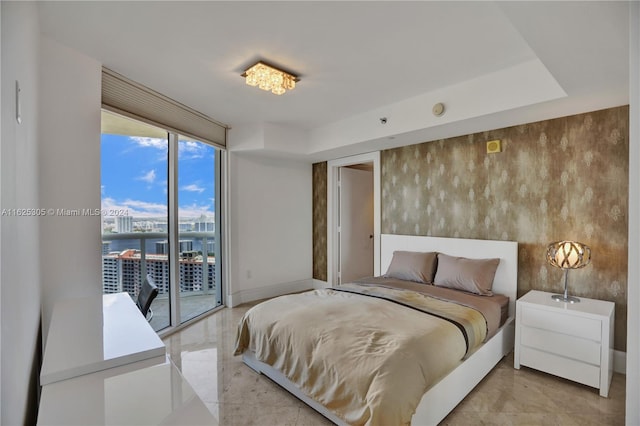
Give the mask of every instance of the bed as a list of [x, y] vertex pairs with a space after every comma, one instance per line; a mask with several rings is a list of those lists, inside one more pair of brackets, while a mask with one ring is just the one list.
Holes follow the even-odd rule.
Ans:
[[[479, 263], [492, 258], [495, 262], [492, 286], [482, 291], [504, 295], [500, 321], [491, 328], [485, 318], [495, 314], [478, 313], [478, 307], [463, 303], [443, 303], [441, 295], [431, 296], [413, 291], [413, 287], [437, 287], [405, 283], [404, 278], [396, 285], [387, 278], [376, 278], [383, 283], [365, 281], [345, 284], [332, 289], [320, 290], [272, 299], [249, 310], [239, 325], [236, 352], [250, 368], [267, 376], [336, 424], [397, 424], [434, 425], [441, 421], [513, 347], [514, 327], [513, 323], [517, 280], [517, 243], [513, 242], [395, 235], [381, 235], [381, 270], [388, 272], [399, 265], [400, 254], [438, 253], [440, 270], [434, 272], [436, 279], [451, 259]], [[313, 344], [306, 341], [305, 335], [312, 336]], [[353, 364], [347, 364], [346, 356], [354, 359]], [[461, 293], [455, 290], [441, 289], [445, 292]], [[483, 326], [479, 327], [476, 318], [481, 318]], [[297, 323], [304, 326], [299, 330], [295, 329]], [[434, 308], [433, 315], [424, 314]], [[397, 338], [389, 339], [395, 331]], [[475, 297], [487, 300], [495, 298]]]

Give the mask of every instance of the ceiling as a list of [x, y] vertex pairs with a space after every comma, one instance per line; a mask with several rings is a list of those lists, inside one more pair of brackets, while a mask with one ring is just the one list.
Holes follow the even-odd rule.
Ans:
[[[66, 2], [47, 1], [39, 4], [42, 34], [100, 61], [103, 65], [226, 124], [233, 129], [268, 124], [316, 137], [336, 139], [331, 147], [309, 145], [302, 153], [322, 153], [326, 157], [337, 154], [336, 148], [353, 143], [355, 152], [372, 148], [368, 141], [385, 140], [384, 146], [403, 144], [430, 134], [413, 135], [420, 128], [441, 128], [430, 136], [473, 130], [483, 126], [504, 125], [628, 103], [628, 6], [625, 2], [428, 2], [337, 1], [231, 2], [209, 1]], [[522, 97], [520, 103], [482, 111], [481, 107], [460, 115], [451, 114], [448, 122], [399, 125], [391, 130], [348, 139], [330, 136], [332, 131], [346, 135], [348, 126], [360, 126], [356, 118], [369, 111], [377, 113], [392, 105], [397, 112], [421, 95], [437, 93], [447, 100], [447, 89], [510, 70], [517, 79], [521, 64], [541, 64], [540, 76], [522, 73], [518, 84], [535, 88], [534, 92], [554, 93], [546, 97]], [[301, 77], [295, 90], [279, 96], [245, 85], [240, 73], [259, 59], [284, 67]], [[503, 119], [465, 127], [462, 123], [475, 123], [489, 111]]]

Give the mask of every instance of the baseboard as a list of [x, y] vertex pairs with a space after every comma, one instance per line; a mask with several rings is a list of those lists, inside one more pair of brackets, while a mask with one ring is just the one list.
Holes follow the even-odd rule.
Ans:
[[235, 293], [227, 295], [226, 302], [227, 306], [231, 307], [235, 307], [242, 304], [258, 300], [271, 298], [286, 294], [294, 293], [302, 291], [314, 289], [314, 279], [307, 279], [306, 280], [302, 280], [285, 283], [280, 283], [253, 289], [242, 290]]
[[313, 280], [313, 289], [321, 289], [328, 288], [330, 287], [328, 283], [328, 282], [320, 280], [314, 279]]
[[625, 352], [614, 350], [613, 353], [613, 370], [615, 373], [626, 374], [626, 352]]

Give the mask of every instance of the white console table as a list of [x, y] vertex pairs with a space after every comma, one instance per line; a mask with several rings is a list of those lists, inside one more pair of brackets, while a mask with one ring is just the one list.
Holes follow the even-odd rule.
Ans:
[[61, 301], [54, 306], [40, 376], [42, 388], [37, 424], [42, 425], [218, 425], [216, 420], [167, 356], [164, 344], [142, 315], [127, 293], [117, 293], [89, 299], [70, 299]]
[[37, 424], [41, 426], [52, 425], [184, 425], [218, 425], [216, 420], [167, 356], [162, 364], [151, 366], [145, 366], [145, 361], [125, 365], [57, 382], [44, 386], [42, 392]]
[[66, 299], [59, 302], [54, 306], [41, 369], [40, 384], [44, 386], [51, 383], [142, 360], [157, 358], [157, 363], [163, 362], [166, 351], [165, 345], [143, 317], [135, 304], [127, 293], [106, 294], [99, 298]]

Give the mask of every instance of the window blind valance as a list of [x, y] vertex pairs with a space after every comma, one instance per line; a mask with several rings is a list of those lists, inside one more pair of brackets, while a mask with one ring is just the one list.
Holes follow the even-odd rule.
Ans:
[[102, 107], [108, 110], [134, 119], [139, 120], [200, 141], [211, 143], [221, 148], [226, 148], [226, 141], [227, 127], [203, 114], [127, 78], [107, 68], [102, 69]]

